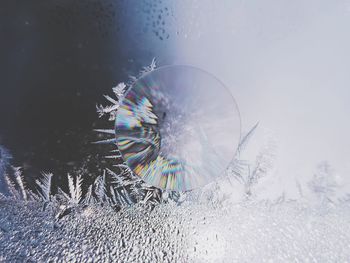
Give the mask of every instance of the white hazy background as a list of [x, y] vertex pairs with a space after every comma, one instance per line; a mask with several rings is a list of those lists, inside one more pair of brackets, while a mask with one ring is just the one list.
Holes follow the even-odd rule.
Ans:
[[[171, 38], [161, 41], [151, 32], [157, 32], [150, 28], [149, 33], [137, 35], [137, 42], [142, 45], [127, 45], [125, 49], [140, 49], [155, 54], [159, 65], [174, 64], [188, 64], [199, 67], [212, 73], [225, 83], [235, 97], [241, 112], [243, 132], [249, 130], [256, 122], [260, 123], [258, 131], [249, 146], [248, 158], [254, 160], [266, 131], [274, 136], [278, 146], [272, 183], [277, 184], [274, 188], [285, 192], [291, 196], [297, 194], [296, 180], [305, 186], [315, 172], [317, 164], [326, 160], [332, 167], [343, 192], [350, 192], [350, 4], [350, 0], [224, 0], [190, 0], [164, 1], [144, 0], [147, 4], [156, 10], [167, 7], [172, 15], [166, 19], [165, 29]], [[139, 1], [130, 1], [123, 10], [126, 21], [133, 21], [124, 34], [128, 42], [136, 38], [134, 32], [147, 23], [146, 15], [141, 15], [142, 6]], [[164, 13], [156, 13], [154, 20], [160, 15], [164, 18]]]
[[327, 1], [303, 0], [291, 1], [283, 0], [251, 1], [213, 0], [187, 1], [178, 1], [175, 10], [179, 37], [176, 47], [176, 57], [173, 62], [189, 64], [201, 67], [219, 77], [230, 89], [237, 101], [241, 112], [243, 131], [248, 129], [259, 120], [261, 129], [268, 129], [274, 133], [278, 142], [278, 153], [275, 172], [280, 176], [281, 186], [289, 194], [295, 193], [295, 179], [304, 182], [310, 180], [319, 162], [327, 160], [336, 172], [339, 183], [349, 190], [350, 174], [350, 41], [350, 1]]

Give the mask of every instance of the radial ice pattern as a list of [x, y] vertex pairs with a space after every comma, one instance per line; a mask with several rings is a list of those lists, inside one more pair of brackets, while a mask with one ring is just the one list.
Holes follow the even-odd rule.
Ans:
[[135, 174], [151, 185], [164, 189], [184, 191], [200, 187], [212, 181], [222, 173], [232, 159], [237, 147], [240, 137], [240, 118], [237, 106], [231, 94], [220, 81], [208, 73], [197, 68], [188, 66], [166, 66], [153, 71], [136, 81], [126, 93], [120, 104], [116, 120], [116, 137], [118, 147], [125, 161]]

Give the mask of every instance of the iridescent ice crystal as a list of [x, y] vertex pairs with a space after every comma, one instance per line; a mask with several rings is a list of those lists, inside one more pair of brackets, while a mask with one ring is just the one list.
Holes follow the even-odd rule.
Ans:
[[143, 76], [132, 85], [123, 98], [119, 107], [116, 120], [116, 138], [118, 147], [125, 161], [135, 174], [151, 185], [164, 189], [180, 191], [186, 191], [203, 186], [221, 175], [234, 156], [240, 137], [240, 116], [236, 103], [229, 91], [220, 81], [207, 72], [194, 67], [177, 65], [159, 68]]

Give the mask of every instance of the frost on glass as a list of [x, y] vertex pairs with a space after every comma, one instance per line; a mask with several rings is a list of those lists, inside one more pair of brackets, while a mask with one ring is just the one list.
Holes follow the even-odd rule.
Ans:
[[[111, 126], [95, 130], [106, 137], [97, 143], [113, 144], [115, 148], [104, 157], [113, 160], [114, 166], [105, 168], [101, 175], [96, 176], [95, 181], [83, 189], [84, 173], [77, 176], [66, 175], [67, 187], [66, 191], [53, 185], [51, 180], [57, 175], [48, 172], [42, 173], [36, 181], [36, 189], [29, 189], [20, 168], [13, 166], [11, 153], [4, 147], [0, 145], [0, 262], [28, 261], [41, 262], [71, 261], [88, 262], [96, 261], [143, 262], [330, 262], [347, 262], [350, 257], [350, 211], [349, 194], [340, 194], [340, 186], [329, 162], [321, 162], [315, 169], [308, 182], [296, 182], [299, 197], [291, 198], [284, 193], [283, 186], [274, 176], [273, 170], [276, 153], [276, 140], [269, 138], [264, 142], [254, 158], [246, 158], [245, 153], [251, 142], [261, 127], [257, 124], [243, 134], [234, 157], [225, 173], [204, 187], [185, 192], [178, 192], [156, 188], [136, 176], [124, 160], [118, 146], [114, 127], [121, 100], [125, 93], [136, 81], [155, 69], [155, 62], [138, 74], [127, 82], [118, 84], [113, 90], [113, 95], [104, 95], [109, 105], [97, 105], [98, 117], [107, 117]], [[152, 124], [159, 115], [152, 113], [150, 104], [142, 99], [138, 109], [142, 111], [141, 117]], [[272, 183], [281, 193], [273, 198], [263, 198], [262, 192], [269, 193], [275, 190]], [[259, 188], [265, 182], [265, 187]]]

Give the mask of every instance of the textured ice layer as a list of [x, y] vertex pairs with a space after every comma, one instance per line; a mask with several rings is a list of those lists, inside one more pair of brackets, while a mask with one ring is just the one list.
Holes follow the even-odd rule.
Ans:
[[0, 262], [25, 261], [87, 261], [152, 262], [315, 262], [346, 262], [350, 257], [350, 210], [349, 204], [338, 205], [321, 214], [313, 208], [294, 202], [271, 205], [263, 203], [214, 207], [207, 204], [184, 203], [180, 206], [173, 204], [158, 205], [152, 210], [146, 207], [136, 206], [122, 210], [117, 213], [107, 208], [93, 208], [89, 207], [70, 213], [56, 223], [49, 207], [44, 211], [39, 203], [25, 203], [10, 201], [0, 201]]
[[116, 124], [116, 136], [118, 148], [129, 167], [146, 182], [159, 188], [181, 191], [189, 190], [203, 186], [212, 181], [224, 172], [234, 155], [240, 138], [240, 118], [237, 106], [232, 96], [222, 83], [211, 75], [199, 69], [188, 66], [169, 66], [154, 70], [136, 81], [126, 93], [123, 98], [117, 113]]

